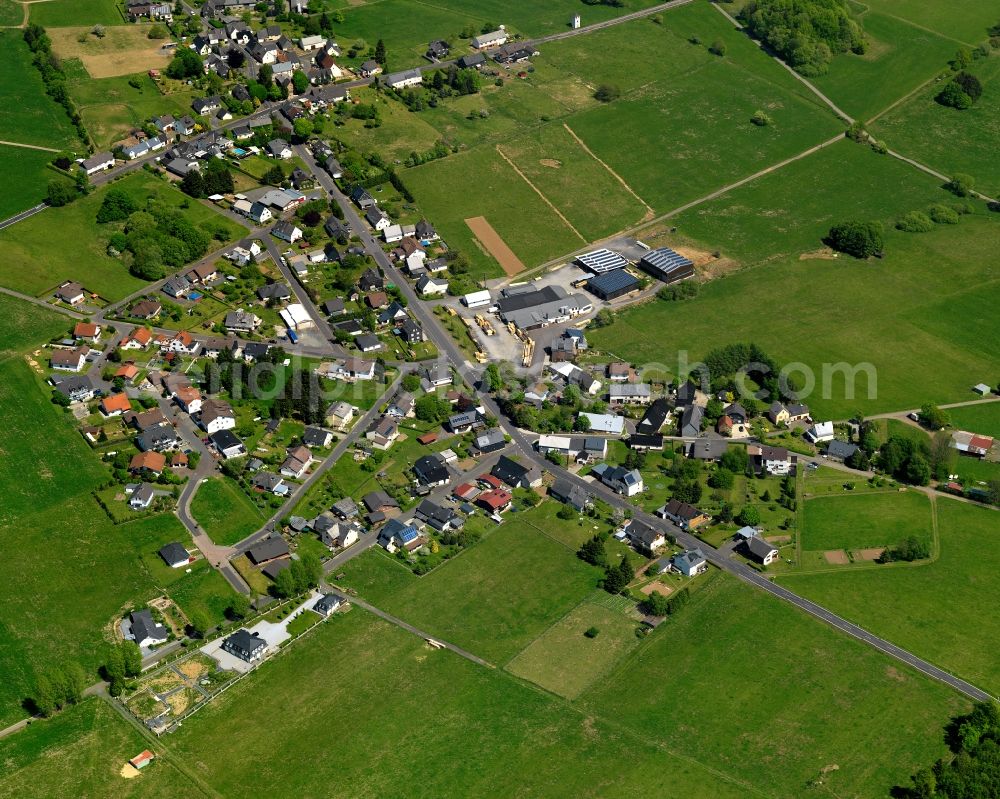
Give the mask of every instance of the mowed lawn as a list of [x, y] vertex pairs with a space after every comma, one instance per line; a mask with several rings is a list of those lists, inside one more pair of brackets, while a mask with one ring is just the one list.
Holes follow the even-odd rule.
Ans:
[[23, 352], [56, 336], [66, 333], [73, 322], [63, 315], [0, 293], [0, 361], [16, 352]]
[[938, 499], [940, 557], [932, 564], [906, 569], [781, 577], [784, 585], [851, 620], [996, 695], [1000, 688], [1000, 665], [995, 654], [1000, 646], [1000, 619], [989, 610], [1000, 587], [1000, 513], [953, 500]]
[[[52, 180], [61, 180], [69, 184], [68, 179], [48, 168], [54, 153], [0, 144], [0, 179], [8, 186], [15, 186], [17, 190], [5, 192], [0, 196], [0, 221], [41, 203], [46, 198], [48, 182]], [[0, 255], [0, 264], [4, 259]]]
[[[868, 414], [917, 407], [926, 402], [953, 402], [968, 399], [972, 383], [1000, 372], [1000, 355], [994, 346], [996, 323], [990, 308], [1000, 300], [1000, 283], [987, 267], [1000, 243], [1000, 224], [991, 216], [965, 217], [957, 226], [940, 226], [928, 234], [914, 235], [886, 229], [886, 258], [868, 263], [843, 256], [834, 260], [799, 256], [822, 247], [821, 240], [832, 224], [844, 219], [883, 219], [889, 226], [897, 214], [948, 198], [928, 178], [845, 141], [685, 214], [677, 220], [682, 241], [693, 240], [747, 264], [760, 265], [703, 285], [698, 299], [682, 302], [653, 302], [618, 314], [614, 325], [588, 332], [590, 346], [638, 364], [660, 363], [676, 374], [679, 352], [685, 351], [690, 364], [712, 348], [739, 341], [755, 341], [780, 362], [804, 362], [817, 380], [807, 402], [818, 415], [845, 419], [860, 407]], [[861, 367], [852, 396], [842, 372], [827, 368], [829, 390], [824, 390], [823, 365], [840, 363]], [[867, 363], [875, 368], [875, 383], [866, 379]]]
[[869, 42], [869, 50], [863, 55], [844, 54], [834, 57], [828, 72], [810, 80], [845, 112], [859, 119], [866, 120], [881, 112], [945, 68], [960, 45], [933, 32], [888, 15], [872, 11], [860, 17]]
[[842, 495], [809, 499], [803, 505], [804, 517], [801, 544], [802, 549], [807, 551], [848, 550], [893, 546], [911, 535], [930, 544], [932, 536], [932, 509], [928, 497], [920, 492], [912, 491], [904, 493]]
[[49, 2], [33, 4], [30, 13], [29, 21], [46, 27], [91, 26], [96, 24], [109, 25], [125, 25], [125, 20], [115, 0], [53, 0]]
[[969, 706], [956, 694], [822, 624], [769, 595], [721, 575], [700, 591], [680, 615], [660, 626], [645, 643], [577, 702], [583, 711], [610, 718], [649, 741], [660, 743], [745, 781], [744, 796], [801, 797], [809, 793], [807, 786], [822, 776], [826, 793], [842, 797], [885, 797], [894, 784], [907, 784], [909, 773], [945, 754], [940, 730], [950, 714]]
[[[166, 759], [158, 758], [133, 779], [121, 777], [122, 766], [131, 758], [150, 747], [150, 743], [103, 701], [92, 698], [50, 720], [35, 723], [25, 730], [0, 740], [0, 760], [5, 766], [0, 772], [0, 795], [7, 797], [49, 796], [110, 797], [125, 799], [169, 799], [204, 795]], [[151, 747], [159, 754], [159, 747]]]
[[[628, 797], [660, 795], [706, 799], [745, 797], [743, 789], [696, 762], [672, 756], [670, 748], [629, 733], [616, 724], [571, 710], [564, 702], [527, 686], [500, 671], [479, 667], [450, 652], [430, 649], [421, 639], [356, 609], [329, 621], [188, 720], [181, 729], [161, 742], [222, 796], [261, 795], [351, 797], [447, 796], [478, 797], [517, 796]], [[322, 757], [301, 742], [328, 735], [332, 718], [338, 728], [351, 731], [338, 740], [336, 756]], [[663, 794], [664, 774], [670, 774], [670, 792]]]
[[[142, 288], [147, 283], [130, 275], [122, 261], [106, 254], [108, 239], [121, 225], [97, 225], [95, 219], [107, 187], [103, 187], [89, 196], [62, 208], [53, 208], [0, 232], [0, 248], [5, 256], [0, 260], [0, 285], [37, 296], [47, 292], [66, 280], [77, 280], [86, 288], [109, 300], [118, 299]], [[114, 187], [128, 192], [143, 209], [151, 198], [170, 208], [179, 208], [186, 198], [174, 185], [140, 171], [115, 182]], [[244, 234], [246, 229], [197, 201], [189, 201], [189, 207], [182, 212], [198, 227], [210, 236], [217, 230], [224, 230], [228, 241]], [[213, 240], [209, 246], [210, 250], [222, 247], [224, 242]]]
[[[506, 666], [508, 671], [569, 699], [574, 699], [596, 680], [600, 678], [613, 667], [615, 663], [638, 644], [637, 632], [638, 622], [619, 612], [584, 601], [530, 644]], [[596, 637], [588, 637], [585, 633], [593, 628], [597, 631]]]
[[513, 515], [502, 526], [486, 535], [483, 540], [433, 571], [384, 598], [378, 606], [423, 629], [498, 665], [505, 663], [590, 593], [601, 575], [597, 569], [576, 558], [574, 550], [550, 539]]
[[32, 64], [32, 55], [24, 41], [20, 30], [0, 30], [0, 52], [4, 53], [5, 67], [0, 73], [0, 94], [4, 99], [4, 110], [0, 118], [0, 139], [54, 148], [73, 148], [79, 146], [75, 131], [64, 109], [47, 95], [39, 72]]
[[[945, 83], [933, 83], [880, 119], [871, 128], [873, 134], [886, 140], [894, 148], [946, 174], [967, 173], [976, 177], [978, 190], [995, 198], [1000, 192], [1000, 165], [996, 156], [996, 145], [1000, 132], [1000, 57], [974, 63], [970, 70], [983, 84], [983, 94], [978, 103], [969, 109], [962, 111], [940, 105], [934, 99]], [[1000, 21], [1000, 8], [996, 13]]]
[[262, 513], [237, 484], [228, 477], [209, 478], [200, 485], [191, 503], [191, 512], [194, 517], [215, 543], [225, 546], [235, 544], [262, 526], [265, 519]]

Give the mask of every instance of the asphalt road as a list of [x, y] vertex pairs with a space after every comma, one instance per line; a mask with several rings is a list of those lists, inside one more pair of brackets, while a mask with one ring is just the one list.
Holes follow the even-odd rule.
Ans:
[[45, 210], [49, 205], [42, 203], [31, 208], [14, 215], [0, 222], [0, 231]]

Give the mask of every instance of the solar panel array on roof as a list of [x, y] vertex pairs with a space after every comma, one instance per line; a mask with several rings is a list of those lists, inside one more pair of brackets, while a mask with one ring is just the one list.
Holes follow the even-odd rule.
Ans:
[[614, 270], [624, 268], [629, 262], [620, 254], [605, 248], [602, 248], [579, 256], [576, 260], [583, 266], [596, 274], [602, 274]]
[[694, 266], [690, 260], [667, 247], [663, 247], [649, 252], [641, 259], [639, 266], [650, 274], [667, 283], [671, 283], [694, 275]]
[[612, 271], [598, 275], [588, 280], [587, 285], [588, 289], [604, 299], [612, 299], [636, 289], [640, 283], [638, 279], [628, 272], [622, 269], [616, 269]]

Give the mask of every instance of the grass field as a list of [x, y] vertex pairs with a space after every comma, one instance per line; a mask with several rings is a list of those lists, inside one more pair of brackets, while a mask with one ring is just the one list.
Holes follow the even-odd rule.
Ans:
[[65, 317], [59, 314], [5, 295], [0, 295], [0, 361], [13, 353], [23, 351], [30, 347], [44, 342], [58, 335], [65, 333], [71, 322]]
[[964, 112], [939, 105], [934, 99], [945, 83], [933, 83], [880, 119], [871, 128], [874, 135], [885, 139], [894, 147], [946, 174], [962, 172], [973, 175], [977, 180], [977, 188], [985, 194], [995, 197], [1000, 193], [1000, 165], [996, 162], [994, 144], [1000, 132], [1000, 58], [993, 58], [974, 64], [970, 71], [979, 77], [984, 87], [983, 95], [976, 105]]
[[902, 783], [918, 764], [932, 761], [944, 752], [940, 731], [943, 720], [965, 704], [955, 694], [796, 611], [792, 607], [731, 578], [720, 576], [700, 591], [681, 615], [661, 625], [648, 641], [578, 700], [582, 710], [613, 719], [650, 741], [658, 741], [746, 781], [745, 795], [796, 797], [809, 795], [808, 786], [828, 768], [823, 780], [825, 792], [842, 797], [885, 796], [893, 785]]
[[362, 596], [376, 604], [381, 603], [395, 593], [412, 585], [418, 579], [409, 568], [399, 562], [380, 548], [374, 548], [352, 559], [332, 575], [332, 581], [338, 585], [350, 586]]
[[237, 484], [228, 478], [211, 478], [199, 487], [191, 504], [191, 513], [215, 543], [225, 546], [235, 544], [259, 528], [265, 519], [262, 513]]
[[74, 148], [79, 146], [75, 132], [64, 109], [47, 96], [39, 71], [32, 65], [32, 56], [25, 43], [19, 30], [1, 30], [0, 35], [0, 49], [4, 54], [8, 67], [0, 72], [0, 94], [5, 100], [4, 112], [0, 118], [0, 139], [55, 148]]
[[[507, 665], [507, 670], [544, 688], [569, 699], [574, 699], [596, 680], [600, 678], [621, 658], [639, 643], [636, 634], [637, 622], [616, 611], [588, 602], [583, 602], [532, 642]], [[591, 628], [598, 629], [597, 637], [589, 638], [583, 634]]]
[[[743, 796], [739, 788], [696, 762], [673, 757], [669, 747], [645, 740], [608, 722], [571, 711], [562, 701], [530, 688], [499, 671], [484, 669], [450, 653], [431, 650], [419, 639], [355, 609], [319, 627], [304, 640], [187, 721], [163, 743], [224, 797], [274, 791], [283, 795], [369, 798], [412, 795], [477, 797], [522, 796], [633, 797], [662, 789], [664, 771], [670, 771], [670, 795], [701, 799]], [[332, 718], [352, 732], [338, 744], [338, 756], [317, 758], [301, 741], [325, 734]], [[321, 690], [303, 690], [318, 672], [333, 675], [357, 675], [357, 679], [326, 679]], [[267, 728], [267, 736], [249, 732]]]
[[1000, 643], [1000, 622], [994, 614], [980, 612], [984, 598], [995, 594], [1000, 573], [1000, 515], [992, 510], [939, 498], [940, 558], [930, 565], [886, 571], [807, 575], [782, 578], [783, 584], [868, 629], [995, 694], [1000, 690], [1000, 671], [995, 654]]
[[13, 27], [21, 24], [23, 17], [23, 6], [11, 0], [0, 0], [0, 26], [7, 27]]
[[18, 186], [18, 191], [4, 193], [0, 198], [0, 219], [5, 219], [38, 204], [46, 198], [47, 188], [49, 180], [67, 180], [47, 167], [54, 155], [48, 152], [19, 147], [0, 145], [0, 178], [8, 185]]
[[951, 409], [947, 411], [954, 427], [965, 430], [991, 436], [1000, 439], [1000, 403], [992, 403]]
[[90, 699], [50, 720], [33, 724], [26, 730], [0, 741], [0, 762], [5, 763], [0, 775], [0, 795], [7, 797], [22, 796], [61, 796], [118, 797], [125, 799], [164, 799], [201, 795], [169, 761], [160, 757], [133, 779], [126, 779], [120, 774], [127, 761], [149, 747], [149, 742], [101, 700]]
[[[0, 462], [0, 482], [5, 488], [4, 504], [0, 507], [0, 536], [7, 545], [0, 569], [0, 670], [6, 677], [0, 685], [0, 726], [19, 717], [18, 705], [30, 689], [36, 670], [66, 658], [78, 660], [91, 673], [100, 661], [105, 629], [129, 603], [142, 602], [167, 590], [185, 612], [201, 607], [219, 620], [230, 591], [221, 577], [201, 561], [190, 575], [165, 568], [154, 553], [169, 541], [190, 541], [187, 533], [172, 514], [114, 526], [89, 493], [108, 477], [69, 419], [48, 400], [48, 393], [24, 362], [13, 356], [0, 363], [0, 423], [5, 431]], [[16, 316], [32, 327], [24, 335], [40, 336], [49, 323], [29, 314]]]
[[[678, 217], [679, 234], [708, 248], [715, 246], [745, 264], [768, 265], [707, 283], [696, 300], [679, 303], [653, 302], [619, 314], [614, 325], [587, 333], [590, 346], [638, 364], [661, 363], [675, 373], [678, 351], [687, 351], [692, 362], [713, 347], [752, 339], [781, 362], [799, 361], [811, 367], [817, 383], [807, 402], [820, 415], [844, 419], [859, 407], [870, 413], [916, 407], [927, 401], [942, 402], [968, 400], [970, 384], [1000, 371], [1000, 359], [991, 344], [996, 326], [986, 308], [1000, 298], [1000, 283], [983, 270], [1000, 238], [1000, 227], [992, 217], [965, 217], [959, 226], [944, 226], [921, 236], [886, 230], [886, 258], [869, 264], [848, 258], [799, 260], [801, 255], [821, 247], [821, 238], [835, 221], [855, 218], [893, 220], [895, 214], [948, 198], [929, 179], [845, 141]], [[829, 379], [830, 392], [823, 392], [823, 363], [873, 364], [877, 371], [877, 390], [871, 399], [862, 373], [852, 399], [845, 390], [842, 375]], [[719, 324], [721, 308], [727, 322]], [[760, 314], [767, 307], [778, 312]]]
[[108, 147], [125, 136], [130, 129], [156, 116], [167, 114], [182, 116], [191, 112], [190, 103], [195, 93], [187, 91], [161, 95], [154, 82], [145, 74], [136, 76], [141, 84], [138, 89], [128, 84], [130, 77], [115, 77], [96, 79], [88, 77], [82, 63], [72, 59], [66, 61], [68, 72], [70, 65], [79, 64], [66, 84], [79, 109], [87, 130], [98, 146]]
[[489, 148], [479, 148], [406, 171], [404, 179], [423, 211], [450, 245], [468, 254], [474, 265], [473, 275], [478, 278], [480, 270], [491, 276], [500, 273], [500, 266], [476, 243], [464, 219], [483, 215], [519, 258], [530, 268], [564, 252], [579, 248], [583, 243], [497, 152]]
[[945, 36], [951, 37], [971, 46], [981, 43], [986, 38], [986, 29], [997, 22], [997, 5], [991, 0], [954, 0], [946, 5], [925, 2], [925, 0], [865, 0], [865, 5], [876, 10], [905, 19], [919, 26], [932, 29]]
[[[121, 261], [106, 255], [107, 239], [117, 227], [96, 225], [94, 221], [105, 192], [101, 189], [71, 205], [46, 211], [0, 232], [0, 244], [5, 256], [0, 265], [0, 285], [34, 295], [41, 295], [68, 278], [78, 280], [88, 289], [109, 300], [118, 299], [142, 288], [147, 283], [131, 276]], [[170, 207], [179, 208], [186, 198], [174, 185], [139, 171], [115, 182], [114, 186], [131, 194], [142, 207], [152, 197]], [[231, 241], [244, 233], [246, 229], [198, 202], [190, 202], [184, 213], [197, 227], [210, 234], [219, 229], [225, 229]], [[209, 248], [222, 247], [222, 242], [213, 241]]]
[[959, 45], [929, 30], [919, 28], [900, 19], [872, 11], [863, 16], [862, 22], [870, 43], [868, 52], [862, 56], [842, 55], [835, 57], [827, 74], [812, 79], [813, 83], [847, 113], [861, 119], [869, 119], [947, 67]]
[[49, 2], [33, 4], [30, 10], [29, 22], [47, 27], [86, 26], [92, 27], [96, 24], [101, 24], [106, 26], [127, 24], [115, 0], [53, 0]]
[[812, 499], [804, 502], [804, 518], [801, 542], [802, 549], [810, 551], [847, 550], [892, 546], [912, 535], [930, 544], [932, 534], [931, 506], [926, 494], [918, 492], [907, 493], [846, 495]]
[[[480, 543], [416, 581], [397, 580], [398, 589], [379, 598], [380, 606], [431, 633], [464, 647], [501, 666], [577, 604], [593, 589], [599, 576], [598, 570], [576, 558], [573, 550], [546, 537], [529, 524], [537, 511], [530, 511], [488, 533]], [[365, 581], [371, 584], [371, 576], [361, 571], [359, 593], [368, 597], [361, 589]], [[354, 583], [349, 579], [342, 582], [353, 587]]]

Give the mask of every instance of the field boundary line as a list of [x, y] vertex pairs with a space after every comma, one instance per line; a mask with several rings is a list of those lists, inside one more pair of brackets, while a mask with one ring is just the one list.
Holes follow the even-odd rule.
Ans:
[[503, 151], [500, 145], [496, 145], [495, 148], [497, 152], [508, 164], [534, 191], [571, 231], [585, 243], [588, 241], [572, 224], [565, 216], [546, 196]]
[[57, 153], [61, 152], [60, 150], [53, 148], [43, 146], [4, 140], [0, 140], [0, 145], [4, 145], [48, 152]]
[[603, 160], [594, 153], [584, 141], [573, 130], [568, 124], [564, 122], [563, 127], [584, 151], [589, 155], [603, 167], [624, 187], [626, 191], [645, 207], [647, 213], [642, 221], [643, 222], [647, 221], [656, 215], [653, 208], [635, 192], [627, 182]]

